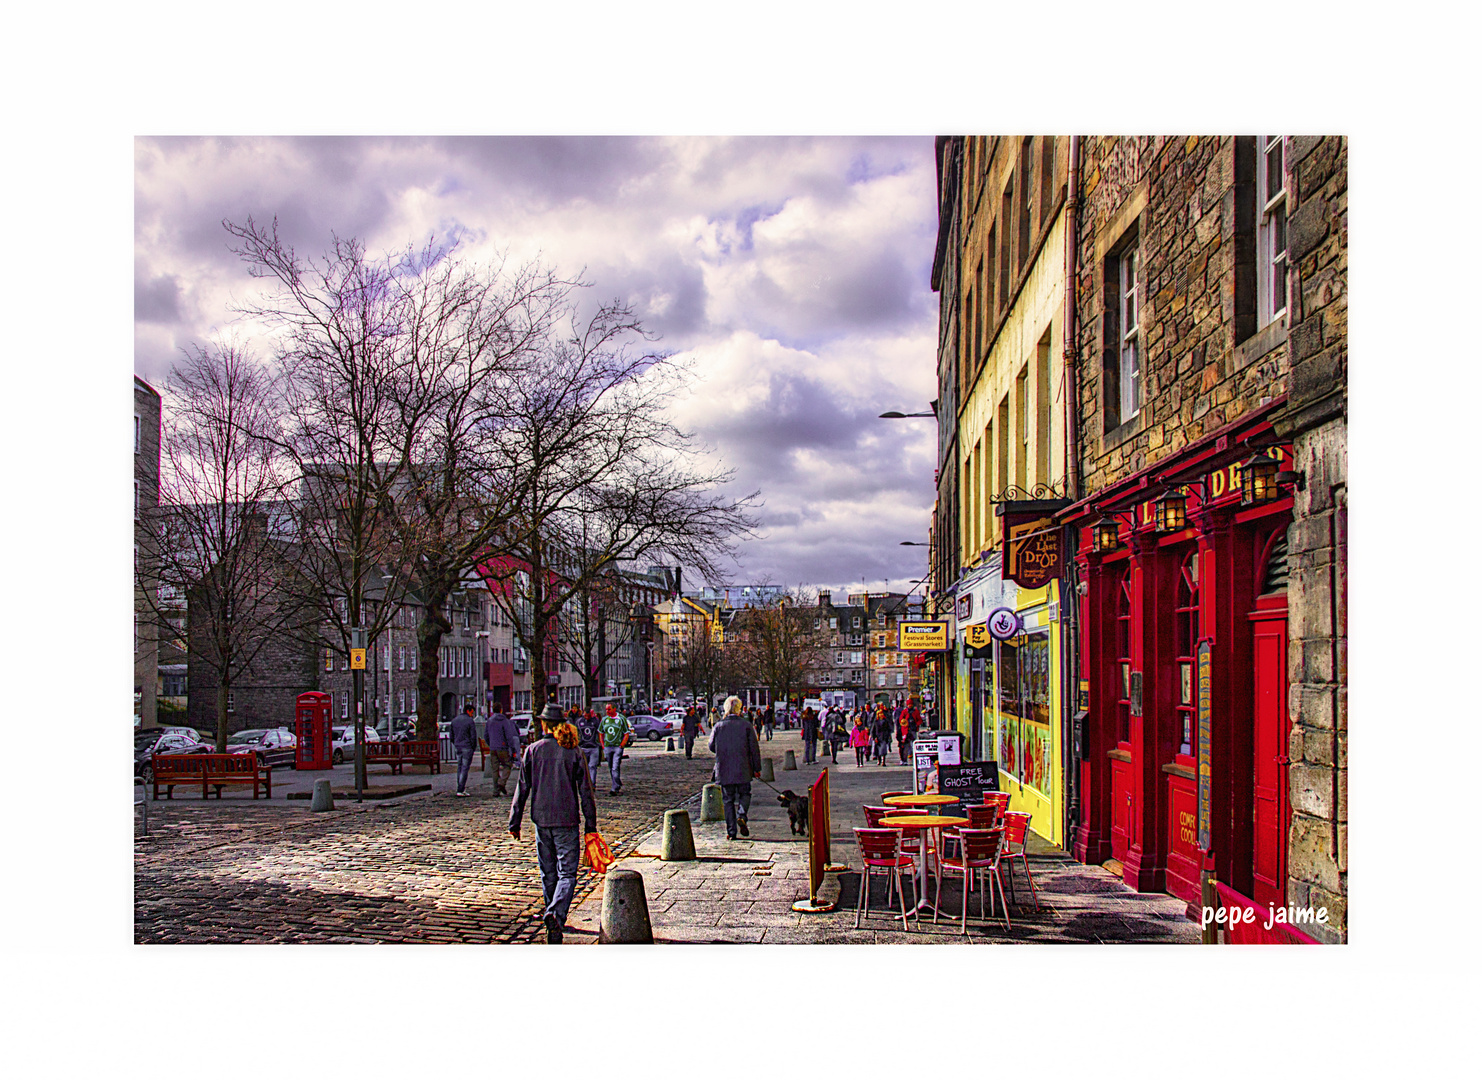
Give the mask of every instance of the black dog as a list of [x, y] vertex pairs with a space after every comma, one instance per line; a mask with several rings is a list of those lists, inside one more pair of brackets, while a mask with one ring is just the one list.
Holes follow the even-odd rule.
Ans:
[[807, 796], [800, 796], [789, 790], [784, 790], [777, 797], [779, 803], [787, 808], [790, 824], [791, 834], [800, 834], [806, 836], [809, 817], [809, 800]]

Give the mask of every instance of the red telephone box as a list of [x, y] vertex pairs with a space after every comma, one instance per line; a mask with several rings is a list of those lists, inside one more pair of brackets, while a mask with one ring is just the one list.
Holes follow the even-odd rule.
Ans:
[[330, 717], [331, 699], [327, 693], [310, 691], [300, 694], [297, 699], [295, 732], [297, 739], [295, 768], [301, 770], [328, 769], [332, 767], [332, 730]]

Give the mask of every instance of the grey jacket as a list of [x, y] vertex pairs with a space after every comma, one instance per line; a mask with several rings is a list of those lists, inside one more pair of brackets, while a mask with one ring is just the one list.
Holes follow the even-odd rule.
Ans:
[[491, 751], [503, 749], [509, 751], [512, 756], [518, 756], [520, 751], [520, 740], [517, 726], [513, 720], [502, 713], [497, 713], [488, 720], [486, 726], [485, 739]]
[[584, 818], [586, 832], [596, 832], [596, 812], [592, 783], [583, 753], [577, 748], [566, 749], [558, 745], [554, 737], [546, 736], [530, 746], [523, 755], [517, 789], [510, 808], [509, 828], [513, 831], [519, 828], [525, 804], [529, 800], [531, 820], [539, 827], [575, 827]]
[[711, 733], [710, 748], [716, 759], [713, 769], [713, 776], [716, 782], [723, 785], [748, 783], [761, 768], [761, 754], [755, 728], [741, 716], [729, 716], [717, 723]]
[[450, 730], [451, 740], [455, 749], [470, 752], [478, 749], [477, 725], [473, 717], [464, 714], [460, 714], [452, 721]]

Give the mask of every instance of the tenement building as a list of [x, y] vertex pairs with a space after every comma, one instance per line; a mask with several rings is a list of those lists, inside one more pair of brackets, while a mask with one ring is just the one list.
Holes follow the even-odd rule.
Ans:
[[1080, 791], [1069, 843], [1078, 859], [1110, 865], [1138, 890], [1166, 891], [1197, 906], [1204, 872], [1261, 905], [1326, 905], [1331, 922], [1313, 932], [1330, 940], [1346, 939], [1346, 140], [1338, 137], [1077, 137], [1071, 150], [1073, 319], [1068, 377], [1077, 450], [1063, 522], [1071, 528], [1080, 628], [1075, 674], [1084, 715], [1074, 743]]
[[[936, 511], [931, 532], [932, 608], [937, 617], [955, 617], [953, 649], [935, 662], [945, 676], [944, 724], [962, 732], [973, 758], [995, 760], [1012, 809], [1029, 814], [1035, 831], [1057, 843], [1065, 842], [1072, 775], [1067, 765], [1066, 657], [1073, 655], [1070, 620], [1065, 619], [1061, 524], [1055, 515], [1067, 505], [1067, 470], [1072, 458], [1065, 359], [1068, 338], [1067, 269], [1072, 233], [1066, 192], [1072, 140], [1053, 136], [1013, 137], [966, 136], [938, 138], [939, 231], [931, 281], [941, 298], [938, 376], [939, 463]], [[908, 680], [904, 666], [889, 677], [899, 687]]]

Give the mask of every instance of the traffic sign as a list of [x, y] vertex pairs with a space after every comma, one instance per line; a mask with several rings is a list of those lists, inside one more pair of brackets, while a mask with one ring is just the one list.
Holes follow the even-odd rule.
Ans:
[[366, 667], [366, 649], [362, 648], [351, 648], [350, 666], [352, 670], [364, 670]]

